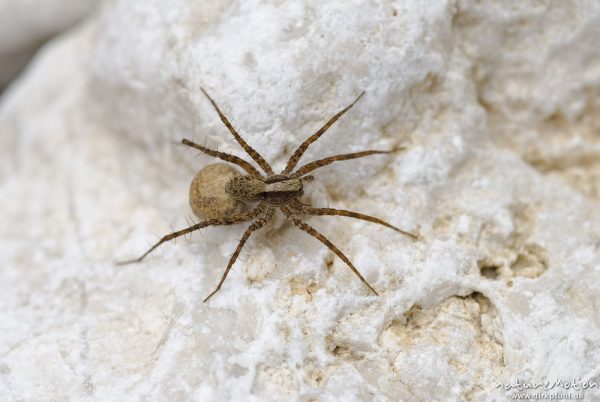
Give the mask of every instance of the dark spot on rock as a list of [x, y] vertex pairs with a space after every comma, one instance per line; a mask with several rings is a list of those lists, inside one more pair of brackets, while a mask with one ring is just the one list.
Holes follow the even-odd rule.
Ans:
[[478, 261], [478, 265], [481, 275], [486, 278], [494, 280], [498, 279], [498, 278], [500, 274], [500, 269], [501, 267], [497, 265], [491, 264], [485, 261]]

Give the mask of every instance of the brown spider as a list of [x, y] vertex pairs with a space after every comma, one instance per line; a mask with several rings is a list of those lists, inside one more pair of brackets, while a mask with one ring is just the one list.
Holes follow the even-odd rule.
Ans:
[[[302, 230], [320, 241], [345, 262], [348, 266], [374, 294], [379, 295], [344, 254], [322, 234], [298, 218], [297, 214], [320, 215], [336, 215], [350, 217], [380, 224], [417, 240], [417, 235], [402, 230], [378, 218], [346, 210], [327, 208], [315, 208], [300, 201], [299, 197], [303, 196], [303, 181], [312, 180], [312, 176], [307, 174], [318, 168], [337, 161], [353, 159], [375, 154], [384, 154], [393, 152], [399, 149], [387, 151], [372, 150], [336, 155], [308, 163], [293, 172], [300, 159], [309, 146], [314, 142], [363, 96], [364, 91], [348, 106], [336, 114], [321, 128], [306, 140], [294, 151], [285, 168], [280, 174], [275, 174], [270, 166], [261, 155], [244, 141], [207, 92], [200, 88], [214, 107], [220, 118], [239, 144], [252, 158], [267, 175], [262, 175], [254, 166], [239, 157], [210, 149], [186, 139], [181, 140], [183, 144], [197, 149], [206, 154], [237, 165], [249, 174], [236, 176], [227, 181], [225, 190], [234, 200], [244, 203], [258, 202], [258, 205], [249, 211], [202, 221], [185, 229], [174, 232], [163, 237], [139, 258], [119, 263], [124, 264], [139, 262], [160, 245], [175, 238], [209, 226], [237, 224], [257, 218], [245, 231], [226, 268], [215, 290], [204, 299], [204, 303], [219, 291], [229, 272], [239, 255], [244, 245], [252, 233], [266, 225], [272, 219], [276, 207], [280, 209], [289, 221]], [[191, 205], [195, 201], [190, 199]]]

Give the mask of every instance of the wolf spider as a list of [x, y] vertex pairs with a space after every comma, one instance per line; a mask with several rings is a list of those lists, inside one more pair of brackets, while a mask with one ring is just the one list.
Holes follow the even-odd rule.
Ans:
[[363, 96], [364, 91], [349, 105], [337, 113], [321, 128], [306, 140], [294, 151], [285, 168], [280, 174], [275, 174], [270, 166], [261, 155], [244, 141], [207, 92], [201, 88], [223, 122], [239, 144], [267, 175], [264, 175], [250, 163], [239, 157], [210, 149], [186, 139], [180, 141], [185, 145], [196, 149], [206, 154], [234, 164], [243, 169], [248, 174], [233, 177], [226, 183], [225, 190], [235, 200], [244, 203], [258, 202], [257, 206], [246, 212], [204, 220], [185, 229], [173, 232], [163, 237], [147, 251], [138, 258], [119, 263], [124, 264], [140, 262], [161, 244], [192, 232], [209, 226], [230, 225], [241, 223], [257, 218], [245, 231], [226, 268], [215, 290], [204, 299], [204, 303], [219, 291], [248, 238], [256, 231], [264, 226], [273, 218], [276, 208], [280, 209], [289, 221], [303, 231], [320, 241], [339, 257], [374, 294], [379, 295], [344, 254], [322, 234], [298, 218], [298, 214], [319, 215], [336, 215], [354, 218], [379, 224], [415, 239], [417, 235], [400, 229], [376, 217], [346, 210], [330, 208], [315, 208], [298, 200], [303, 194], [303, 182], [312, 180], [310, 172], [334, 162], [364, 157], [369, 155], [390, 153], [398, 150], [398, 148], [387, 151], [379, 150], [368, 150], [359, 152], [335, 155], [305, 164], [293, 171], [300, 159], [309, 146], [322, 136], [327, 130]]

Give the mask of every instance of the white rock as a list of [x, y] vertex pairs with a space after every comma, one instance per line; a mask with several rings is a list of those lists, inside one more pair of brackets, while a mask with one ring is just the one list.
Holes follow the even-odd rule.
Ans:
[[[83, 25], [46, 48], [24, 78], [7, 93], [0, 108], [0, 290], [0, 348], [0, 400], [79, 400], [324, 401], [505, 400], [516, 391], [499, 389], [497, 384], [580, 379], [600, 383], [600, 284], [600, 196], [581, 184], [594, 178], [599, 140], [592, 134], [597, 122], [600, 89], [597, 46], [600, 6], [595, 0], [534, 3], [505, 1], [411, 2], [218, 2], [114, 0]], [[206, 304], [201, 300], [214, 288], [245, 227], [210, 228], [162, 247], [138, 265], [115, 266], [115, 261], [138, 256], [161, 235], [186, 225], [188, 184], [197, 169], [214, 161], [178, 144], [182, 136], [245, 157], [198, 88], [209, 91], [248, 142], [280, 170], [295, 147], [365, 89], [366, 96], [309, 149], [303, 161], [345, 152], [405, 145], [403, 153], [338, 163], [315, 172], [316, 181], [307, 185], [307, 198], [315, 205], [346, 208], [376, 215], [404, 229], [419, 231], [423, 239], [414, 242], [383, 227], [346, 218], [318, 217], [307, 219], [343, 250], [381, 294], [374, 298], [345, 265], [319, 243], [283, 221], [254, 235], [219, 293]], [[584, 392], [589, 401], [600, 398], [596, 388]], [[582, 180], [573, 180], [572, 166], [576, 167]], [[572, 144], [564, 155], [557, 144]], [[575, 391], [556, 386], [550, 393]]]
[[39, 47], [47, 40], [71, 27], [91, 11], [99, 3], [95, 0], [46, 0], [42, 1], [24, 0], [0, 0], [0, 89], [9, 83], [25, 65]]

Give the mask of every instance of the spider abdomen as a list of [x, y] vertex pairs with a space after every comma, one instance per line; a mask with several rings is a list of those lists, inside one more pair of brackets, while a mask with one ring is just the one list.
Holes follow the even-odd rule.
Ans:
[[256, 177], [248, 175], [244, 175], [231, 178], [225, 186], [225, 191], [229, 194], [236, 200], [244, 202], [247, 202], [259, 200], [261, 195], [266, 190], [266, 185], [264, 181]]
[[301, 180], [284, 175], [276, 175], [270, 176], [265, 179], [258, 178], [250, 175], [232, 177], [225, 186], [225, 191], [234, 199], [243, 202], [249, 202], [261, 200], [272, 206], [284, 205], [293, 198], [303, 195], [303, 186]]

